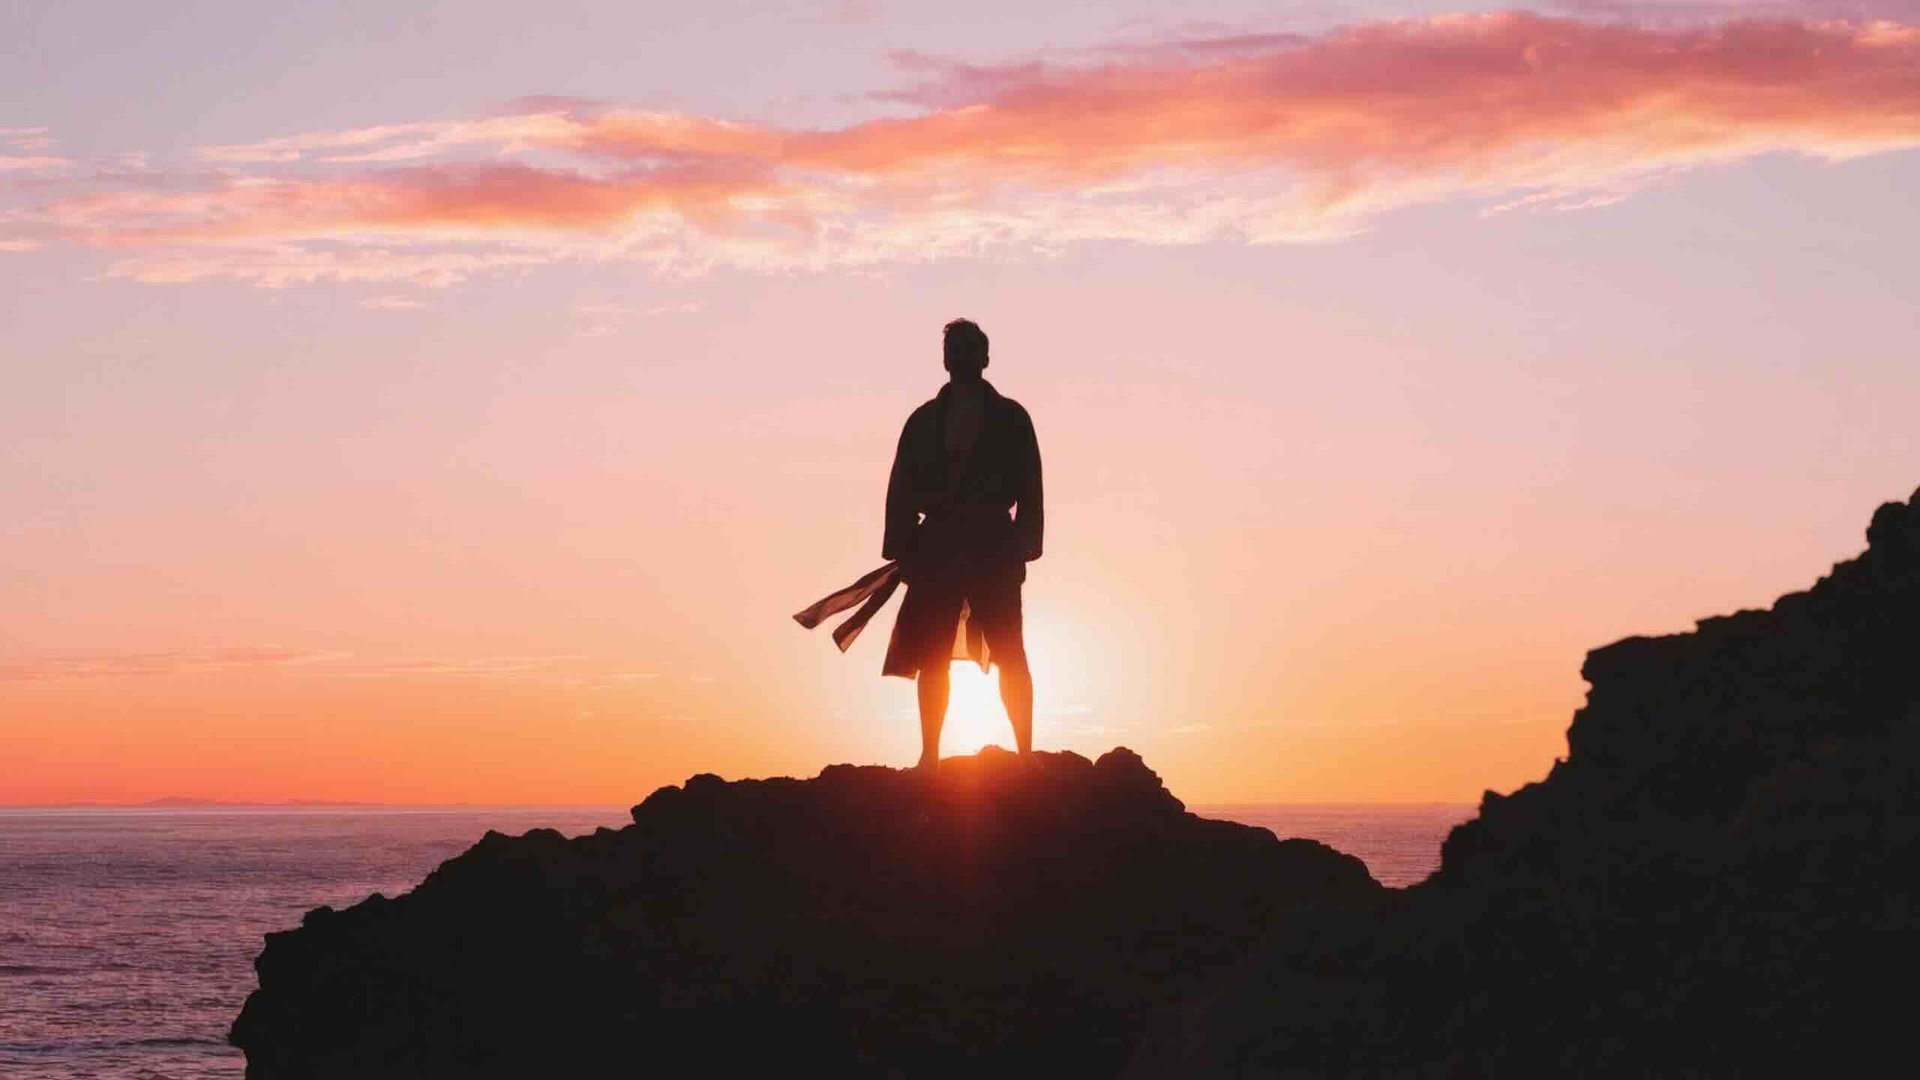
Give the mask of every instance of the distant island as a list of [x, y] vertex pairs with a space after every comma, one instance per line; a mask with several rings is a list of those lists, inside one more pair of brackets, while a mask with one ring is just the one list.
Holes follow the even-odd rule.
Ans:
[[550, 830], [486, 836], [405, 895], [309, 912], [298, 929], [268, 935], [255, 991], [231, 1029], [253, 1080], [706, 1073], [714, 1075], [1192, 1077], [1722, 1077], [1886, 1074], [1910, 1055], [1904, 986], [1920, 932], [1920, 494], [1874, 513], [1864, 553], [1766, 609], [1701, 620], [1691, 633], [1624, 640], [1590, 652], [1582, 671], [1592, 688], [1568, 733], [1568, 753], [1540, 782], [1484, 798], [1478, 816], [1450, 833], [1435, 876], [1402, 891], [1380, 887], [1359, 861], [1320, 844], [1190, 814], [1135, 753], [950, 758], [936, 775], [836, 764], [810, 779], [727, 780], [704, 774], [646, 797], [627, 827], [570, 839]]

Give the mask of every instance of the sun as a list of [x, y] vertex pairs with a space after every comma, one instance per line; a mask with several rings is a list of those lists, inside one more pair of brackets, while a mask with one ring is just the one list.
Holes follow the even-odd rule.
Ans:
[[978, 665], [967, 661], [955, 661], [952, 666], [948, 712], [941, 742], [941, 756], [973, 754], [989, 744], [1011, 749], [1015, 744], [1013, 732], [998, 693], [998, 671], [982, 672]]
[[[1101, 708], [1103, 680], [1095, 676], [1102, 638], [1098, 631], [1083, 637], [1082, 628], [1045, 615], [1028, 619], [1026, 642], [1035, 682], [1034, 748], [1051, 751], [1070, 748], [1085, 737], [1089, 716]], [[998, 668], [986, 673], [969, 660], [951, 662], [948, 707], [940, 745], [941, 757], [971, 755], [990, 745], [1012, 750], [1017, 744], [998, 691]], [[901, 747], [918, 744], [917, 710], [912, 686], [897, 679], [873, 683], [874, 704], [889, 727], [897, 731]]]
[[[1078, 712], [1094, 695], [1084, 637], [1074, 632], [1075, 628], [1054, 619], [1039, 615], [1027, 623], [1026, 644], [1035, 679], [1035, 746], [1042, 749], [1060, 749], [1068, 734], [1059, 727], [1068, 714]], [[949, 705], [941, 742], [941, 756], [968, 755], [992, 744], [1012, 750], [1017, 744], [998, 691], [999, 668], [984, 673], [976, 663], [957, 659], [951, 665]]]

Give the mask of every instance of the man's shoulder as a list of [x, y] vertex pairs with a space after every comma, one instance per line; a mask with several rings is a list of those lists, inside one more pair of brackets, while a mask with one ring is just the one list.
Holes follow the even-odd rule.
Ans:
[[1015, 399], [1002, 395], [997, 395], [995, 403], [997, 408], [1001, 409], [1006, 415], [1024, 424], [1031, 425], [1031, 419], [1027, 410]]
[[[1030, 414], [1017, 400], [1000, 393], [995, 389], [988, 396], [989, 408], [996, 410], [1023, 423], [1031, 424]], [[911, 427], [932, 424], [941, 402], [941, 397], [936, 395], [917, 406], [908, 416], [906, 426]]]
[[937, 397], [928, 400], [914, 408], [910, 413], [905, 423], [909, 426], [931, 422], [939, 401]]

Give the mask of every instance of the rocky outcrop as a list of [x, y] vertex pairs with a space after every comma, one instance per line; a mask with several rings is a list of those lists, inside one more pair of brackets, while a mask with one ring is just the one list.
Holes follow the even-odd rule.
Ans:
[[1204, 986], [1287, 919], [1315, 909], [1366, 910], [1386, 895], [1358, 860], [1316, 843], [1189, 814], [1134, 753], [1121, 748], [1093, 762], [1069, 753], [1022, 759], [994, 750], [945, 762], [935, 777], [876, 767], [831, 766], [815, 778], [727, 782], [707, 774], [656, 792], [633, 809], [634, 825], [571, 839], [543, 830], [512, 838], [492, 833], [402, 897], [310, 912], [299, 929], [271, 935], [257, 965], [260, 982], [231, 1031], [254, 1080], [306, 1078], [620, 1076], [655, 1074], [888, 1076], [1032, 1075], [1044, 1065], [1071, 1076], [1114, 1075], [1128, 1058], [1150, 1015]]
[[1485, 802], [1447, 841], [1439, 873], [1403, 894], [1379, 889], [1357, 861], [1320, 845], [1189, 815], [1133, 753], [952, 759], [937, 777], [836, 765], [811, 780], [724, 781], [705, 775], [648, 797], [629, 828], [569, 840], [550, 832], [488, 837], [403, 897], [311, 913], [299, 930], [269, 936], [257, 990], [233, 1028], [253, 1078], [605, 1075], [822, 1071], [854, 1076], [946, 1076], [995, 1069], [1017, 1076], [1519, 1077], [1876, 1075], [1905, 1070], [1904, 986], [1920, 939], [1920, 494], [1874, 515], [1865, 553], [1767, 609], [1702, 620], [1690, 634], [1624, 640], [1591, 653], [1583, 670], [1592, 687], [1568, 734], [1569, 753], [1542, 781]]
[[1149, 1036], [1130, 1071], [1133, 1076], [1719, 1076], [1864, 1075], [1894, 1070], [1907, 1053], [1901, 986], [1920, 948], [1920, 509], [1920, 496], [1884, 506], [1873, 517], [1865, 553], [1768, 608], [1700, 621], [1693, 633], [1626, 640], [1591, 652], [1582, 671], [1592, 687], [1568, 734], [1569, 753], [1543, 780], [1505, 796], [1487, 793], [1479, 814], [1448, 837], [1441, 870], [1388, 911], [1294, 919], [1249, 960]]

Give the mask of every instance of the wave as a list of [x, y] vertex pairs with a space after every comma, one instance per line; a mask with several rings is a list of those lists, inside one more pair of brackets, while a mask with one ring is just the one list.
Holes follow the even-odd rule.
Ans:
[[0, 1054], [47, 1055], [150, 1048], [205, 1046], [226, 1048], [228, 1044], [225, 1039], [208, 1036], [183, 1035], [125, 1039], [87, 1040], [30, 1043], [0, 1042]]

